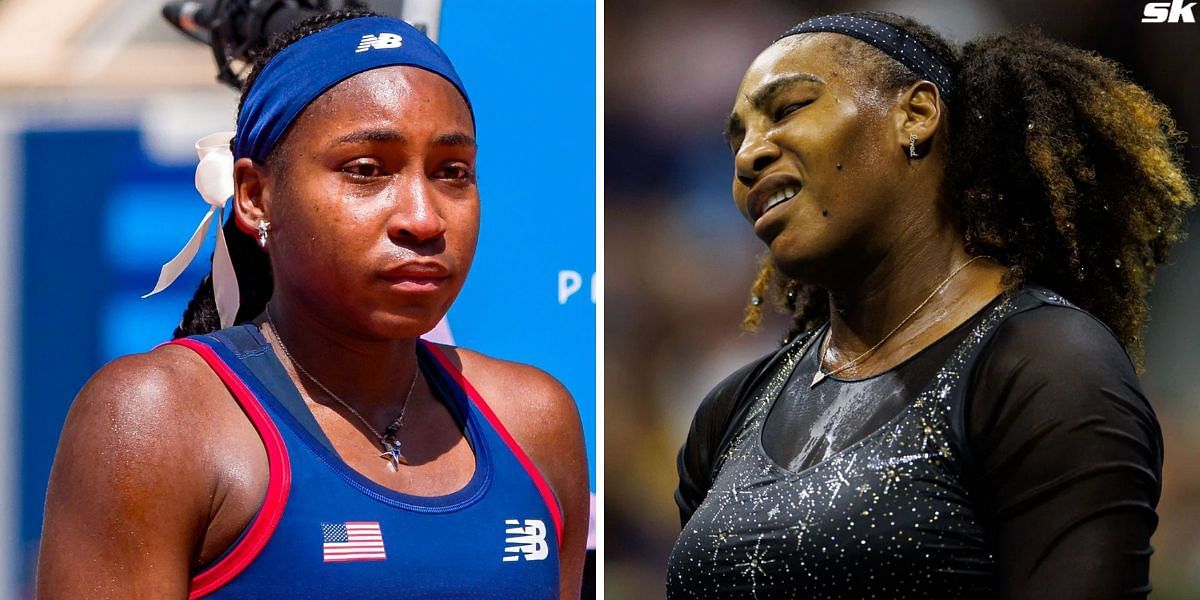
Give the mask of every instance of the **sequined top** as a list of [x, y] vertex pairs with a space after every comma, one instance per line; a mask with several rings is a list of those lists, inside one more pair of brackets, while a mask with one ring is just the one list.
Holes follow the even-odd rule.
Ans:
[[[764, 444], [764, 431], [791, 417], [780, 406], [810, 388], [822, 328], [730, 378], [704, 402], [680, 457], [681, 484], [677, 495], [685, 525], [670, 558], [667, 587], [670, 598], [850, 598], [1125, 597], [1148, 592], [1149, 537], [1154, 529], [1161, 468], [1161, 436], [1126, 355], [1106, 327], [1049, 291], [1031, 287], [998, 300], [930, 349], [940, 364], [900, 398], [882, 398], [874, 414], [842, 419], [853, 427], [839, 429], [812, 417], [793, 424], [795, 442], [775, 434]], [[825, 385], [870, 389], [866, 382], [826, 380]], [[1053, 344], [1032, 340], [1023, 330], [1050, 336]]]

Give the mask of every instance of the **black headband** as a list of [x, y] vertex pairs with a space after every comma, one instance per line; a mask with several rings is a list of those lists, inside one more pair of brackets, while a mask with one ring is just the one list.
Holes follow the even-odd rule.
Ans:
[[833, 15], [813, 18], [805, 21], [785, 32], [776, 41], [794, 35], [804, 33], [829, 32], [850, 36], [867, 43], [885, 53], [911, 70], [923, 79], [933, 82], [938, 88], [943, 100], [947, 102], [952, 94], [952, 75], [932, 51], [911, 35], [889, 24], [867, 18], [854, 16]]

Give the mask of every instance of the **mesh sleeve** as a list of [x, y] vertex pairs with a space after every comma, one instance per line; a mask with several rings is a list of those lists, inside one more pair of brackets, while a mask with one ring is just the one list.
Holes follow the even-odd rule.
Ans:
[[998, 574], [1007, 598], [1111, 598], [1144, 597], [1149, 591], [1150, 538], [1157, 525], [1156, 506], [1161, 489], [1162, 439], [1156, 417], [1143, 393], [1127, 355], [1109, 330], [1091, 315], [1067, 307], [1046, 306], [1015, 316], [1002, 325], [976, 372], [967, 418], [968, 442], [975, 459], [974, 480], [982, 508], [994, 537]]

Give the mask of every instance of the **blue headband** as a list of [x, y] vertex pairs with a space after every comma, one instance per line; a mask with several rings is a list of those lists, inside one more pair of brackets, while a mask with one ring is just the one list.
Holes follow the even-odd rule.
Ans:
[[830, 32], [850, 36], [867, 43], [885, 53], [908, 68], [923, 79], [933, 82], [938, 88], [943, 100], [947, 102], [952, 94], [952, 74], [934, 54], [918, 40], [909, 34], [889, 24], [863, 17], [839, 15], [810, 18], [790, 29], [775, 40], [802, 33]]
[[333, 86], [359, 73], [382, 67], [403, 65], [417, 67], [439, 75], [454, 85], [470, 105], [465, 89], [447, 56], [421, 32], [402, 20], [385, 17], [361, 17], [342, 22], [298, 40], [281, 51], [264, 66], [246, 95], [239, 113], [233, 148], [234, 159], [248, 157], [261, 163], [295, 120], [310, 103]]

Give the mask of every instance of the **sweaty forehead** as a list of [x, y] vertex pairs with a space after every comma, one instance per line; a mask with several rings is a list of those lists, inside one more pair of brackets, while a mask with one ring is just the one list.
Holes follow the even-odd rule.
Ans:
[[855, 78], [856, 72], [863, 67], [846, 60], [848, 46], [857, 42], [845, 36], [831, 33], [815, 33], [790, 36], [776, 42], [764, 50], [753, 62], [745, 74], [739, 90], [739, 104], [758, 89], [781, 77], [798, 74], [811, 74], [834, 88], [847, 85]]
[[359, 73], [333, 86], [310, 104], [297, 120], [296, 126], [332, 118], [341, 119], [392, 117], [401, 119], [417, 111], [426, 116], [434, 115], [447, 124], [457, 124], [466, 132], [474, 131], [470, 108], [455, 86], [438, 75], [417, 67], [405, 66], [390, 66]]

